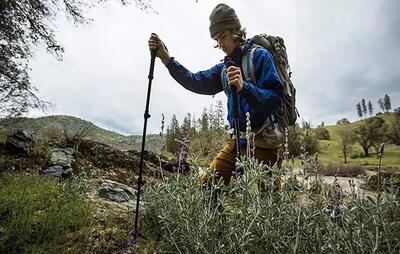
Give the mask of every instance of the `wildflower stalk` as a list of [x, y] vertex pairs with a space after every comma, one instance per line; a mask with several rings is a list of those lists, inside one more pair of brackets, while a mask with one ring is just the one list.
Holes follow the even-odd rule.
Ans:
[[[161, 145], [162, 143], [160, 151], [161, 154], [164, 149], [165, 145], [164, 143], [163, 145], [163, 136], [164, 138], [163, 132], [165, 124], [165, 118], [164, 113], [162, 113], [161, 126], [161, 130], [159, 134], [161, 139]], [[161, 160], [161, 156], [157, 155], [159, 162], [159, 167], [161, 178], [162, 179], [164, 179], [162, 164]]]
[[384, 150], [384, 144], [383, 142], [380, 146], [379, 151], [378, 158], [379, 156], [378, 172], [378, 178], [377, 182], [378, 190], [377, 189], [378, 193], [378, 197], [380, 194], [380, 175], [381, 165], [381, 161], [383, 156]]
[[295, 240], [295, 244], [293, 248], [293, 252], [294, 254], [298, 252], [297, 251], [299, 245], [300, 237], [300, 221], [301, 215], [301, 211], [299, 208], [299, 211], [297, 219], [296, 236]]
[[[246, 148], [246, 154], [249, 159], [251, 157], [251, 153], [252, 137], [251, 128], [250, 113], [248, 112], [246, 112], [246, 139], [247, 143]], [[253, 145], [254, 147], [254, 144]]]
[[375, 245], [373, 251], [373, 253], [376, 253], [378, 251], [379, 243], [379, 231], [378, 226], [375, 226]]

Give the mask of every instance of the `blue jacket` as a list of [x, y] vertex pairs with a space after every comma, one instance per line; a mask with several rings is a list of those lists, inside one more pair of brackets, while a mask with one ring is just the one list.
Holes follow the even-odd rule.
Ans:
[[[250, 112], [251, 127], [256, 128], [262, 125], [268, 116], [274, 113], [281, 107], [283, 90], [281, 82], [275, 66], [273, 56], [270, 52], [263, 48], [256, 48], [254, 52], [253, 65], [254, 63], [254, 72], [257, 82], [255, 84], [243, 77], [243, 88], [238, 94], [238, 100], [239, 122], [240, 131], [246, 131], [246, 112]], [[213, 95], [223, 91], [226, 86], [221, 80], [221, 73], [226, 65], [222, 62], [216, 65], [207, 70], [193, 73], [188, 70], [172, 57], [166, 65], [172, 77], [180, 84], [187, 89], [196, 93], [208, 95]], [[227, 120], [232, 128], [234, 127], [233, 104], [233, 99], [231, 89], [225, 89], [228, 100], [227, 104], [228, 108]], [[233, 54], [238, 54], [240, 61], [234, 61], [240, 63], [235, 65], [241, 67], [241, 57], [248, 53], [253, 46], [252, 40], [250, 40], [243, 46], [237, 48]]]

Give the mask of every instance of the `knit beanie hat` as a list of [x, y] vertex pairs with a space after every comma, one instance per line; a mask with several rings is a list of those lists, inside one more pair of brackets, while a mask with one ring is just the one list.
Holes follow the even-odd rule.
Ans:
[[236, 29], [240, 29], [241, 25], [239, 20], [233, 8], [232, 8], [225, 4], [218, 4], [213, 10], [210, 16], [210, 27], [209, 27], [211, 38], [214, 38], [217, 34], [227, 30]]

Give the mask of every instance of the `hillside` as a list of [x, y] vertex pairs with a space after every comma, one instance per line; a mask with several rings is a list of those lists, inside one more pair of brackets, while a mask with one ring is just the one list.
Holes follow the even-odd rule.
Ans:
[[[329, 132], [330, 136], [330, 140], [320, 140], [320, 159], [323, 164], [336, 164], [343, 163], [343, 155], [341, 151], [339, 131], [342, 126], [338, 125], [330, 125], [325, 127]], [[353, 146], [353, 150], [348, 158], [348, 164], [359, 164], [369, 166], [377, 166], [378, 162], [377, 155], [375, 149], [371, 148], [370, 151], [371, 155], [367, 158], [363, 158], [363, 154], [361, 146], [357, 143]], [[382, 165], [391, 167], [395, 167], [400, 168], [400, 147], [393, 145], [386, 145], [385, 148], [384, 158], [382, 160]], [[389, 115], [384, 114], [378, 116], [388, 123], [394, 120], [394, 113], [390, 113]], [[358, 127], [361, 122], [361, 120], [354, 122], [345, 127], [353, 129]]]
[[[50, 139], [64, 135], [64, 130], [66, 130], [69, 135], [73, 135], [77, 133], [85, 132], [85, 138], [98, 142], [106, 144], [122, 150], [141, 150], [142, 135], [134, 135], [126, 136], [113, 131], [107, 130], [97, 126], [90, 122], [76, 117], [63, 115], [56, 115], [54, 116], [50, 116], [34, 118], [27, 118], [25, 117], [4, 119], [0, 120], [0, 136], [4, 136], [5, 132], [16, 129], [23, 129], [31, 131], [40, 139]], [[160, 150], [161, 144], [160, 136], [156, 134], [149, 134], [146, 139], [146, 150], [153, 151], [155, 152]]]
[[[32, 118], [23, 117], [19, 118], [13, 118], [0, 120], [0, 136], [4, 137], [5, 132], [16, 129], [24, 129], [32, 131], [37, 136], [41, 139], [49, 139], [62, 136], [65, 129], [70, 135], [88, 129], [85, 138], [98, 142], [103, 143], [122, 150], [140, 150], [142, 139], [140, 135], [136, 135], [126, 136], [113, 131], [106, 130], [97, 126], [92, 123], [76, 117], [63, 115]], [[324, 127], [329, 131], [330, 136], [330, 140], [319, 140], [320, 149], [319, 158], [322, 164], [339, 164], [343, 163], [343, 155], [341, 151], [339, 131], [341, 127], [340, 125], [329, 125]], [[371, 154], [369, 158], [363, 158], [361, 146], [356, 143], [348, 159], [348, 164], [357, 164], [374, 167], [378, 164], [376, 153], [372, 147]], [[393, 145], [386, 145], [384, 157], [382, 161], [383, 166], [395, 167], [400, 168], [400, 147]], [[156, 134], [149, 134], [146, 139], [146, 150], [154, 152], [159, 152], [162, 145], [162, 141], [160, 136]], [[388, 123], [394, 120], [394, 113], [378, 115]], [[361, 120], [348, 124], [348, 128], [355, 128], [360, 124]]]

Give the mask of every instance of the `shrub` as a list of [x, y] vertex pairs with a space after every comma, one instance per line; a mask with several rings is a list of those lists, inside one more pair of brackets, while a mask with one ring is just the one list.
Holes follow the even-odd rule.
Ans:
[[[395, 195], [399, 195], [397, 196], [400, 197], [400, 174], [393, 174], [386, 172], [381, 172], [381, 174], [379, 180], [379, 184], [380, 188], [379, 189], [382, 191], [390, 192]], [[368, 177], [363, 187], [365, 189], [373, 191], [377, 191], [378, 190], [378, 175], [373, 175]]]
[[[390, 195], [384, 198], [362, 200], [354, 193], [345, 201], [341, 199], [340, 191], [322, 191], [320, 195], [311, 193], [302, 186], [300, 192], [294, 192], [289, 183], [285, 184], [282, 190], [278, 191], [268, 188], [266, 192], [261, 192], [258, 187], [261, 183], [272, 187], [277, 179], [286, 179], [281, 170], [274, 168], [270, 169], [252, 160], [240, 162], [245, 175], [233, 178], [228, 187], [219, 182], [211, 181], [207, 189], [199, 185], [196, 173], [185, 175], [178, 174], [153, 185], [148, 185], [143, 197], [146, 204], [145, 224], [152, 233], [159, 236], [153, 251], [188, 253], [263, 253], [267, 250], [271, 253], [319, 253], [356, 252], [360, 250], [367, 253], [374, 252], [399, 252], [400, 231], [397, 219], [400, 215], [400, 204]], [[306, 205], [298, 201], [304, 194], [308, 197]], [[138, 250], [146, 244], [144, 239], [138, 243]]]
[[342, 118], [344, 119], [341, 119], [337, 121], [337, 125], [348, 124], [350, 124], [350, 121], [346, 118]]
[[316, 139], [323, 140], [328, 140], [330, 139], [330, 135], [328, 130], [324, 127], [320, 126], [322, 127], [319, 127], [315, 129], [314, 128], [315, 137]]
[[289, 127], [288, 138], [289, 143], [288, 144], [289, 154], [292, 156], [297, 156], [301, 154], [301, 147], [303, 147], [303, 150], [309, 154], [313, 154], [319, 151], [319, 143], [310, 127], [310, 123], [303, 123], [303, 127], [301, 129], [298, 124]]
[[355, 153], [350, 156], [351, 159], [364, 158], [366, 157], [364, 153], [360, 152], [362, 153]]

